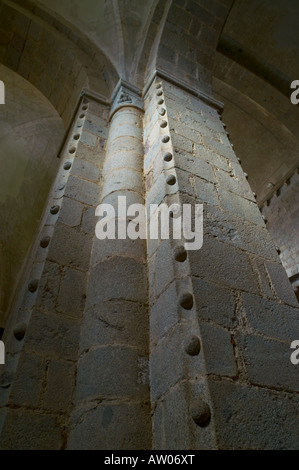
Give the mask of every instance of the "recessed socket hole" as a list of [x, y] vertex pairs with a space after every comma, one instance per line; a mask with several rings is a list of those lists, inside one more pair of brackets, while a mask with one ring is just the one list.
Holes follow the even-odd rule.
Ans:
[[171, 186], [175, 185], [176, 183], [176, 177], [173, 175], [169, 175], [166, 180], [167, 184]]

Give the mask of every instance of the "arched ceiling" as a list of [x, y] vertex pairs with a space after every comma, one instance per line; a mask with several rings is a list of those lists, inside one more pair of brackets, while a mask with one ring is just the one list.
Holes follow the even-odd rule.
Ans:
[[7, 317], [12, 293], [39, 223], [44, 204], [58, 167], [59, 163], [57, 156], [65, 131], [61, 118], [47, 99], [34, 87], [16, 73], [0, 64], [0, 75], [5, 83], [5, 94], [6, 102], [5, 106], [0, 106], [0, 218], [1, 222], [0, 239], [0, 327], [4, 327]]
[[144, 43], [153, 13], [159, 0], [62, 0], [33, 0], [36, 4], [40, 3], [51, 12], [55, 12], [68, 23], [72, 24], [87, 36], [96, 45], [103, 51], [110, 60], [122, 78], [129, 80], [135, 75], [142, 52]]

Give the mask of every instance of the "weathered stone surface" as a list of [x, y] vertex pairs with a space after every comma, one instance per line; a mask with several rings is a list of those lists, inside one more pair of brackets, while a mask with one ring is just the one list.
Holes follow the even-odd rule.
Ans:
[[211, 236], [231, 245], [233, 245], [268, 259], [277, 260], [277, 254], [272, 240], [267, 230], [263, 227], [257, 226], [245, 220], [240, 224], [240, 219], [232, 214], [229, 214], [218, 208], [205, 205], [204, 210], [204, 234]]
[[283, 390], [295, 391], [299, 392], [299, 380], [298, 382], [299, 373], [298, 369], [291, 362], [290, 358], [292, 351], [290, 348], [290, 343], [283, 343], [258, 336], [253, 335], [241, 337], [239, 341], [242, 346], [242, 353], [244, 357], [248, 377], [250, 382], [254, 384], [268, 387], [272, 387]]
[[79, 362], [77, 376], [76, 401], [100, 399], [132, 398], [138, 396], [145, 399], [148, 393], [148, 384], [143, 384], [138, 380], [139, 366], [138, 358], [141, 356], [140, 351], [124, 346], [96, 346], [84, 355]]
[[63, 200], [58, 220], [62, 223], [71, 227], [79, 226], [81, 224], [82, 214], [84, 207], [82, 204], [72, 199], [67, 198], [63, 198]]
[[79, 322], [69, 318], [58, 315], [52, 312], [51, 313], [35, 310], [33, 312], [26, 336], [26, 340], [25, 347], [28, 352], [35, 353], [37, 350], [39, 354], [49, 357], [62, 358], [66, 360], [76, 360], [80, 333], [80, 326]]
[[17, 406], [30, 407], [36, 407], [38, 406], [43, 387], [43, 383], [45, 376], [46, 365], [44, 359], [41, 357], [33, 354], [23, 353], [20, 360], [14, 380], [10, 397], [10, 403]]
[[85, 179], [89, 181], [97, 183], [99, 181], [100, 171], [98, 167], [99, 166], [92, 165], [91, 163], [83, 161], [77, 158], [75, 158], [73, 164], [72, 171], [72, 175], [76, 176], [82, 179]]
[[232, 213], [241, 218], [252, 222], [260, 226], [264, 226], [264, 222], [262, 218], [261, 214], [256, 203], [235, 194], [231, 192], [225, 190], [220, 187], [217, 189], [220, 200], [221, 206], [227, 211]]
[[[226, 245], [217, 241], [212, 241], [206, 238], [200, 251], [190, 251], [189, 257], [192, 270], [194, 275], [211, 281], [218, 282], [225, 286], [228, 286], [246, 291], [258, 293], [259, 289], [257, 280], [253, 272], [247, 255], [243, 252], [229, 245]], [[240, 276], [239, 266], [242, 266], [242, 275]]]
[[100, 189], [98, 185], [96, 184], [71, 175], [68, 180], [65, 192], [65, 196], [80, 202], [84, 204], [94, 206], [98, 205], [99, 201], [99, 195]]
[[202, 347], [205, 360], [206, 368], [208, 374], [212, 374], [233, 377], [237, 375], [237, 370], [231, 338], [231, 334], [221, 327], [204, 322], [200, 322], [200, 332], [202, 343]]
[[173, 282], [167, 289], [166, 291], [162, 293], [158, 300], [155, 303], [152, 308], [150, 313], [151, 335], [151, 341], [156, 342], [162, 338], [167, 332], [171, 328], [177, 323], [179, 319], [178, 307], [178, 296], [175, 282]]
[[81, 232], [74, 228], [72, 228], [59, 224], [57, 224], [48, 254], [48, 259], [57, 263], [78, 269], [83, 271], [87, 271], [89, 267], [89, 261], [91, 250], [91, 245], [92, 239], [90, 235]]
[[51, 411], [62, 412], [64, 413], [72, 408], [72, 400], [75, 384], [75, 364], [73, 363], [61, 360], [56, 361], [51, 361], [48, 367], [46, 381], [47, 379], [46, 386], [42, 404], [43, 409]]
[[266, 267], [275, 290], [280, 298], [285, 302], [295, 307], [299, 308], [299, 304], [297, 300], [294, 292], [289, 281], [285, 271], [281, 264], [277, 264], [266, 262]]
[[199, 320], [210, 320], [222, 326], [231, 328], [237, 325], [237, 319], [235, 315], [235, 302], [233, 294], [229, 291], [217, 285], [194, 277], [192, 280], [195, 299]]
[[120, 300], [121, 301], [113, 301], [103, 302], [90, 308], [85, 314], [83, 327], [81, 336], [80, 347], [81, 351], [86, 350], [93, 345], [102, 345], [121, 344], [125, 346], [131, 346], [133, 345], [147, 352], [149, 339], [148, 336], [148, 315], [147, 306], [140, 303]]
[[[68, 445], [68, 449], [73, 450], [111, 450], [112, 448], [116, 450], [132, 450], [149, 449], [151, 445], [150, 403], [119, 404], [105, 403], [89, 410], [78, 412], [78, 425], [74, 426], [70, 434]], [[81, 435], [85, 436], [84, 443]], [[128, 423], [135, 423], [129, 427]], [[73, 421], [77, 420], [75, 415]]]
[[66, 268], [65, 269], [64, 275], [61, 283], [60, 290], [57, 302], [57, 310], [61, 311], [71, 317], [78, 318], [83, 316], [84, 307], [86, 298], [86, 274], [74, 269]]
[[62, 448], [63, 442], [63, 430], [56, 415], [46, 414], [41, 414], [33, 411], [25, 410], [15, 410], [12, 409], [8, 410], [2, 433], [0, 448], [2, 450], [58, 450]]
[[50, 309], [55, 308], [57, 298], [59, 291], [60, 284], [61, 274], [60, 268], [58, 264], [46, 261], [42, 277], [40, 283], [36, 301], [36, 306], [41, 306], [46, 309]]
[[263, 334], [269, 337], [276, 338], [288, 342], [290, 345], [294, 338], [299, 338], [299, 321], [298, 317], [299, 313], [298, 309], [283, 305], [260, 298], [260, 297], [248, 294], [242, 294], [244, 310], [250, 326], [255, 331]]
[[218, 448], [222, 449], [247, 450], [270, 450], [297, 449], [299, 436], [297, 422], [297, 412], [299, 403], [297, 395], [290, 396], [279, 394], [273, 391], [241, 385], [226, 381], [217, 381], [208, 379], [209, 388], [213, 405], [213, 417], [215, 424]]
[[[133, 301], [144, 302], [147, 297], [146, 266], [134, 260], [122, 257], [118, 257], [107, 260], [95, 266], [91, 271], [87, 294], [87, 308], [104, 300], [111, 300], [124, 299]], [[117, 284], [111, 282], [111, 279], [118, 279]]]

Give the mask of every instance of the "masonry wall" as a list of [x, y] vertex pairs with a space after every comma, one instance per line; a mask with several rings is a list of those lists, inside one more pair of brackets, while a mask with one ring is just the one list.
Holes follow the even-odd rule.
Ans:
[[60, 169], [50, 194], [49, 200], [23, 283], [3, 339], [6, 345], [6, 365], [1, 375], [0, 392], [0, 417], [1, 449], [65, 449], [67, 440], [70, 412], [73, 407], [80, 335], [86, 295], [86, 291], [95, 221], [95, 209], [99, 201], [100, 185], [100, 171], [102, 167], [107, 135], [107, 107], [97, 103], [88, 103], [84, 101], [80, 107], [64, 149]]
[[290, 344], [298, 334], [298, 304], [270, 236], [267, 231], [251, 190], [225, 132], [217, 111], [190, 94], [164, 81], [158, 81], [151, 89], [147, 98], [145, 137], [148, 150], [145, 163], [148, 185], [147, 200], [157, 202], [178, 200], [191, 204], [204, 203], [204, 241], [202, 249], [184, 254], [183, 248], [164, 241], [156, 246], [149, 245], [149, 270], [151, 317], [151, 392], [154, 421], [154, 442], [157, 449], [193, 448], [244, 449], [296, 448], [297, 436], [295, 424], [298, 399], [298, 370], [290, 363]]
[[[264, 205], [262, 209], [263, 214], [267, 220], [267, 227], [273, 240], [281, 252], [280, 257], [283, 264], [287, 272], [289, 278], [292, 278], [299, 273], [299, 242], [298, 238], [299, 222], [299, 204], [297, 195], [299, 190], [299, 177], [298, 172], [294, 172], [294, 174], [288, 179], [287, 183], [283, 185], [269, 201], [269, 205]], [[297, 283], [293, 282], [295, 288]]]

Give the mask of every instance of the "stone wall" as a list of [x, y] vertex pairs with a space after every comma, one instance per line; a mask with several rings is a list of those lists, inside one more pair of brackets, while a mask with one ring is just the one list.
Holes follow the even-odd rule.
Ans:
[[81, 103], [61, 158], [61, 165], [51, 192], [48, 203], [27, 270], [22, 289], [6, 330], [4, 339], [7, 353], [5, 369], [1, 376], [0, 393], [1, 397], [0, 424], [2, 449], [62, 449], [66, 447], [70, 412], [73, 407], [80, 335], [87, 290], [87, 281], [95, 223], [95, 209], [99, 202], [100, 186], [100, 171], [102, 167], [107, 136], [107, 123], [108, 113], [107, 106], [94, 102], [89, 104], [86, 100]]

